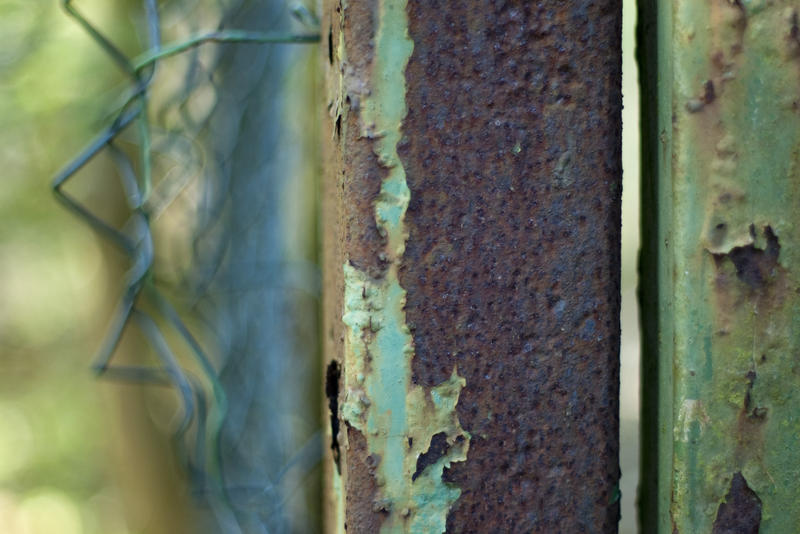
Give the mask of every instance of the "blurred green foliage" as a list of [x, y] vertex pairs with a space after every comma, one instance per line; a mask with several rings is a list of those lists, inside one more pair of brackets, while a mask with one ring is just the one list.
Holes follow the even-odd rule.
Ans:
[[[169, 437], [179, 405], [172, 390], [98, 382], [87, 368], [107, 328], [122, 288], [128, 260], [53, 200], [50, 179], [108, 124], [131, 84], [93, 39], [60, 9], [58, 0], [0, 0], [0, 34], [8, 45], [0, 51], [0, 148], [4, 188], [0, 188], [0, 343], [0, 532], [14, 534], [168, 533], [214, 531], [217, 519], [198, 507], [179, 467]], [[249, 421], [243, 429], [232, 423], [225, 442], [228, 464], [257, 477], [256, 496], [274, 483], [289, 492], [267, 506], [253, 499], [256, 513], [240, 511], [247, 521], [291, 521], [276, 516], [303, 518], [298, 524], [313, 524], [319, 487], [308, 467], [282, 479], [275, 476], [306, 440], [313, 444], [320, 392], [308, 393], [308, 384], [318, 382], [315, 309], [318, 289], [291, 290], [286, 284], [292, 273], [283, 266], [270, 278], [259, 265], [293, 265], [315, 270], [314, 177], [316, 173], [314, 114], [294, 121], [284, 108], [302, 109], [313, 99], [312, 54], [294, 55], [295, 68], [287, 72], [287, 55], [255, 46], [234, 57], [229, 47], [205, 47], [163, 63], [151, 92], [153, 112], [154, 158], [156, 196], [168, 210], [153, 213], [157, 277], [203, 342], [217, 349], [233, 334], [232, 354], [219, 353], [215, 363], [232, 377], [231, 391], [252, 390], [255, 397], [236, 400]], [[265, 2], [181, 1], [160, 3], [161, 30], [164, 40], [180, 39], [199, 29], [210, 29], [239, 12], [238, 23], [260, 29], [278, 14], [284, 23], [289, 12], [284, 2], [271, 2], [272, 9], [252, 19], [252, 8], [265, 8]], [[208, 233], [212, 242], [235, 251], [219, 272], [239, 280], [238, 268], [247, 272], [250, 300], [285, 318], [258, 328], [279, 360], [272, 361], [246, 332], [266, 320], [265, 311], [244, 310], [244, 297], [230, 297], [224, 277], [208, 295], [194, 294], [185, 281], [208, 264], [192, 247], [195, 231]], [[144, 50], [146, 22], [141, 0], [79, 0], [74, 6], [130, 58]], [[66, 190], [102, 219], [122, 226], [128, 214], [112, 160], [103, 151], [68, 182]], [[134, 331], [125, 335], [114, 360], [139, 365], [154, 358], [147, 344]], [[289, 83], [306, 83], [289, 104], [274, 97]], [[134, 135], [127, 131], [117, 141], [124, 150], [138, 151]], [[249, 198], [279, 207], [265, 211], [243, 206], [240, 199]], [[187, 119], [203, 125], [218, 107], [221, 115], [208, 127], [185, 128]], [[262, 423], [252, 424], [255, 400], [266, 410]], [[220, 185], [203, 213], [201, 206], [208, 186]], [[236, 228], [237, 214], [261, 221]], [[231, 213], [218, 219], [208, 214], [216, 205]], [[277, 283], [283, 296], [264, 298], [264, 293]], [[198, 315], [193, 303], [203, 298], [207, 316]], [[249, 251], [244, 239], [256, 238], [260, 246]], [[271, 415], [278, 404], [287, 404], [281, 417]], [[173, 332], [166, 332], [170, 344], [181, 345]], [[231, 472], [232, 484], [242, 484], [241, 475]], [[231, 154], [240, 158], [229, 176]], [[236, 372], [252, 378], [245, 388]], [[197, 373], [184, 353], [180, 362]], [[282, 336], [282, 344], [271, 343], [270, 336]], [[265, 95], [276, 100], [265, 106]], [[264, 84], [277, 87], [264, 93]]]
[[[53, 201], [49, 186], [52, 175], [98, 132], [120, 95], [125, 80], [100, 49], [62, 11], [56, 0], [0, 0], [0, 152], [2, 180], [0, 190], [0, 445], [0, 532], [10, 534], [89, 533], [120, 534], [150, 530], [153, 511], [128, 500], [118, 482], [128, 468], [121, 452], [117, 422], [122, 405], [109, 386], [101, 386], [87, 369], [119, 290], [111, 281], [122, 272], [121, 258], [109, 251], [88, 229]], [[140, 2], [81, 0], [81, 7], [127, 51], [133, 52], [141, 47], [136, 31]], [[71, 190], [112, 219], [122, 203], [116, 183], [109, 179], [110, 162], [101, 156], [77, 178]]]

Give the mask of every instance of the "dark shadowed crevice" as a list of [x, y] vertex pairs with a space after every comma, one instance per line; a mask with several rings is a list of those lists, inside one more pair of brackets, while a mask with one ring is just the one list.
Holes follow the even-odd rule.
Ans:
[[326, 380], [325, 391], [328, 402], [331, 431], [331, 448], [337, 472], [341, 475], [340, 456], [340, 446], [338, 439], [340, 424], [338, 416], [338, 399], [341, 374], [341, 365], [335, 360], [328, 365], [326, 372]]
[[332, 28], [329, 28], [328, 37], [328, 53], [329, 65], [333, 65], [334, 61], [333, 54], [333, 35]]

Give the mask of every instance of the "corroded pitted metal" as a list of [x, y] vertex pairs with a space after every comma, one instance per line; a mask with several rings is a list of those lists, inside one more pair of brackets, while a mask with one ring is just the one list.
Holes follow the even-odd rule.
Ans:
[[329, 358], [341, 365], [339, 384], [328, 388], [337, 395], [338, 434], [331, 437], [333, 449], [341, 452], [339, 467], [329, 462], [329, 488], [341, 497], [330, 501], [327, 531], [376, 532], [615, 532], [618, 516], [618, 404], [620, 180], [620, 1], [448, 2], [382, 0], [373, 2], [327, 2], [322, 30], [329, 34], [327, 51], [329, 112], [327, 190], [327, 267], [326, 328]]
[[409, 1], [410, 35], [415, 47], [406, 72], [408, 114], [403, 124], [404, 141], [400, 152], [412, 196], [405, 222], [410, 231], [399, 281], [408, 293], [406, 312], [415, 343], [414, 382], [427, 386], [442, 382], [456, 365], [466, 382], [457, 406], [460, 422], [472, 437], [466, 462], [453, 464], [444, 477], [463, 491], [448, 516], [448, 532], [615, 532], [618, 518], [618, 404], [620, 181], [620, 1], [439, 2]]
[[795, 0], [709, 0], [678, 0], [671, 2], [643, 2], [641, 14], [651, 31], [643, 34], [644, 98], [645, 200], [643, 206], [653, 230], [648, 236], [642, 264], [645, 363], [644, 442], [643, 531], [664, 533], [795, 532], [800, 521], [800, 477], [798, 365], [800, 314], [800, 237], [797, 205], [800, 201], [800, 106], [798, 96], [800, 84], [800, 4]]

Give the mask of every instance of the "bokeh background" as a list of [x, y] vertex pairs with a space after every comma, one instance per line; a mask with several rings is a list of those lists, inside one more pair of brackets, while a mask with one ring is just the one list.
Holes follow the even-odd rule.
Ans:
[[[176, 410], [173, 396], [149, 388], [98, 381], [88, 370], [122, 289], [126, 260], [53, 200], [48, 182], [107, 122], [127, 84], [102, 50], [60, 8], [58, 0], [0, 0], [0, 311], [0, 532], [11, 534], [111, 534], [200, 532], [199, 524], [215, 521], [205, 512], [198, 512], [174, 456], [168, 432]], [[313, 60], [313, 52], [236, 57], [230, 47], [198, 56], [211, 71], [223, 59], [230, 64], [223, 82], [213, 87], [191, 80], [200, 89], [189, 107], [195, 115], [212, 119], [196, 132], [205, 157], [157, 223], [162, 242], [169, 244], [160, 256], [165, 284], [178, 287], [197, 256], [188, 244], [199, 231], [220, 238], [235, 230], [239, 257], [254, 245], [246, 238], [254, 228], [272, 228], [272, 240], [286, 259], [276, 293], [264, 285], [248, 290], [274, 304], [266, 312], [273, 329], [250, 323], [245, 332], [249, 346], [237, 348], [222, 336], [200, 336], [226, 356], [217, 363], [233, 377], [250, 371], [233, 365], [234, 355], [267, 350], [280, 335], [282, 354], [298, 350], [313, 355], [316, 317], [312, 309], [318, 290], [313, 266], [315, 259], [313, 213], [316, 200], [313, 193], [314, 157], [301, 140], [314, 126], [308, 102], [283, 100], [277, 108], [253, 100], [254, 88], [272, 83], [272, 104], [282, 98], [275, 87], [294, 88], [305, 79], [296, 71]], [[634, 51], [635, 1], [625, 0], [623, 46], [624, 142], [621, 441], [622, 534], [635, 533], [635, 490], [638, 477], [639, 343], [635, 292], [639, 226], [638, 92]], [[190, 185], [211, 175], [213, 158], [230, 181], [267, 167], [273, 173], [307, 177], [281, 189], [274, 207], [283, 221], [278, 227], [267, 221], [225, 217], [222, 232], [208, 216], [201, 225], [191, 217], [207, 190]], [[76, 6], [132, 56], [145, 47], [145, 25], [140, 0], [78, 0]], [[165, 37], [187, 35], [194, 28], [215, 26], [222, 20], [247, 24], [249, 2], [183, 0], [163, 3]], [[222, 261], [224, 277], [218, 277], [182, 307], [195, 331], [205, 331], [203, 319], [217, 326], [231, 320], [244, 292], [229, 283], [238, 276], [235, 265]], [[110, 159], [100, 156], [72, 181], [69, 189], [108, 219], [123, 223], [125, 208]], [[271, 452], [278, 465], [290, 461], [291, 451], [313, 439], [314, 416], [282, 407], [287, 419], [276, 422], [291, 430], [287, 439]], [[314, 486], [305, 470], [294, 477], [281, 514], [293, 516], [315, 513], [304, 507], [316, 490], [297, 493], [296, 486]], [[153, 99], [164, 104], [189, 78], [161, 76]], [[315, 400], [310, 391], [280, 392], [281, 371], [272, 371], [274, 398]], [[241, 452], [238, 469], [274, 473], [277, 466], [247, 463], [248, 454], [257, 455], [260, 445]], [[268, 132], [251, 130], [265, 113], [290, 140], [273, 140]], [[121, 350], [134, 358], [148, 350], [145, 342], [127, 335]], [[175, 181], [186, 175], [186, 163], [163, 164], [162, 174]], [[271, 163], [249, 145], [266, 139], [275, 145]], [[290, 8], [283, 2], [272, 13], [259, 15], [287, 25]], [[218, 106], [226, 116], [239, 105], [236, 124], [213, 119]], [[261, 168], [241, 169], [231, 163], [237, 158], [260, 161]], [[250, 71], [276, 70], [273, 82], [246, 74]], [[220, 209], [229, 212], [244, 199], [228, 198]], [[185, 75], [189, 64], [177, 60], [171, 70]], [[203, 302], [223, 313], [202, 316]], [[249, 418], [264, 421], [255, 407]], [[303, 531], [302, 520], [287, 530]], [[220, 183], [205, 182], [218, 192]]]

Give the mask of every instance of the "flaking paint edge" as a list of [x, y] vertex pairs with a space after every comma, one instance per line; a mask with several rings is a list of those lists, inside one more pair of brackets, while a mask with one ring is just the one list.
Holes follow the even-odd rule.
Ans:
[[[676, 138], [671, 169], [675, 177], [661, 198], [673, 197], [676, 215], [662, 215], [676, 233], [670, 243], [678, 281], [670, 304], [676, 307], [675, 329], [683, 332], [674, 343], [676, 425], [664, 446], [673, 450], [674, 465], [661, 473], [672, 484], [661, 484], [672, 499], [671, 524], [662, 525], [663, 532], [709, 532], [735, 473], [740, 473], [764, 507], [759, 532], [787, 532], [797, 524], [797, 464], [792, 445], [800, 434], [796, 406], [795, 328], [797, 313], [797, 252], [791, 201], [795, 193], [798, 130], [796, 98], [798, 54], [792, 19], [796, 20], [799, 6], [789, 0], [744, 0], [736, 2], [710, 4], [685, 1], [662, 5], [675, 22], [668, 25], [668, 44], [661, 50], [662, 57], [676, 57], [673, 81], [663, 91], [672, 101], [673, 117], [662, 118], [662, 127]], [[780, 257], [775, 278], [787, 277], [770, 290], [781, 299], [759, 296], [760, 307], [770, 300], [770, 308], [749, 313], [746, 306], [725, 306], [722, 295], [739, 304], [753, 291], [742, 284], [715, 289], [715, 275], [736, 282], [736, 268], [724, 258], [737, 247], [751, 246], [763, 251], [767, 226], [780, 238]], [[699, 98], [717, 50], [739, 50], [721, 80], [713, 79], [717, 94], [712, 104]], [[728, 192], [736, 211], [701, 202], [719, 191]], [[760, 434], [752, 431], [753, 422], [744, 426], [744, 440], [734, 438], [742, 420], [759, 419]], [[719, 139], [709, 136], [707, 123], [725, 132]], [[727, 11], [725, 20], [712, 20], [712, 8]], [[715, 28], [725, 46], [712, 43], [709, 28]], [[724, 221], [727, 233], [719, 240], [712, 232]], [[743, 24], [733, 16], [738, 8], [747, 17]], [[707, 325], [704, 332], [695, 325]], [[665, 386], [673, 388], [672, 378]]]
[[[409, 39], [405, 0], [382, 0], [379, 4], [373, 71], [369, 96], [362, 100], [361, 136], [374, 139], [379, 163], [388, 170], [375, 205], [376, 224], [387, 241], [384, 252], [387, 269], [382, 278], [376, 279], [346, 263], [343, 267], [345, 286], [343, 318], [346, 329], [344, 348], [344, 395], [340, 418], [365, 436], [370, 454], [375, 459], [379, 498], [373, 505], [374, 510], [386, 513], [380, 532], [444, 532], [449, 511], [460, 495], [459, 488], [442, 480], [443, 470], [453, 462], [466, 461], [470, 436], [460, 425], [456, 410], [459, 394], [465, 383], [454, 368], [449, 380], [429, 389], [411, 383], [411, 363], [414, 356], [413, 339], [406, 323], [405, 310], [406, 293], [399, 283], [398, 271], [408, 236], [403, 220], [410, 198], [404, 170], [396, 150], [402, 136], [400, 128], [407, 111], [406, 104], [405, 68], [413, 50], [413, 42]], [[415, 476], [418, 458], [429, 449], [433, 435], [446, 434], [448, 448], [442, 456]], [[347, 85], [341, 79], [340, 110]], [[344, 46], [340, 40], [338, 50], [343, 60]]]

